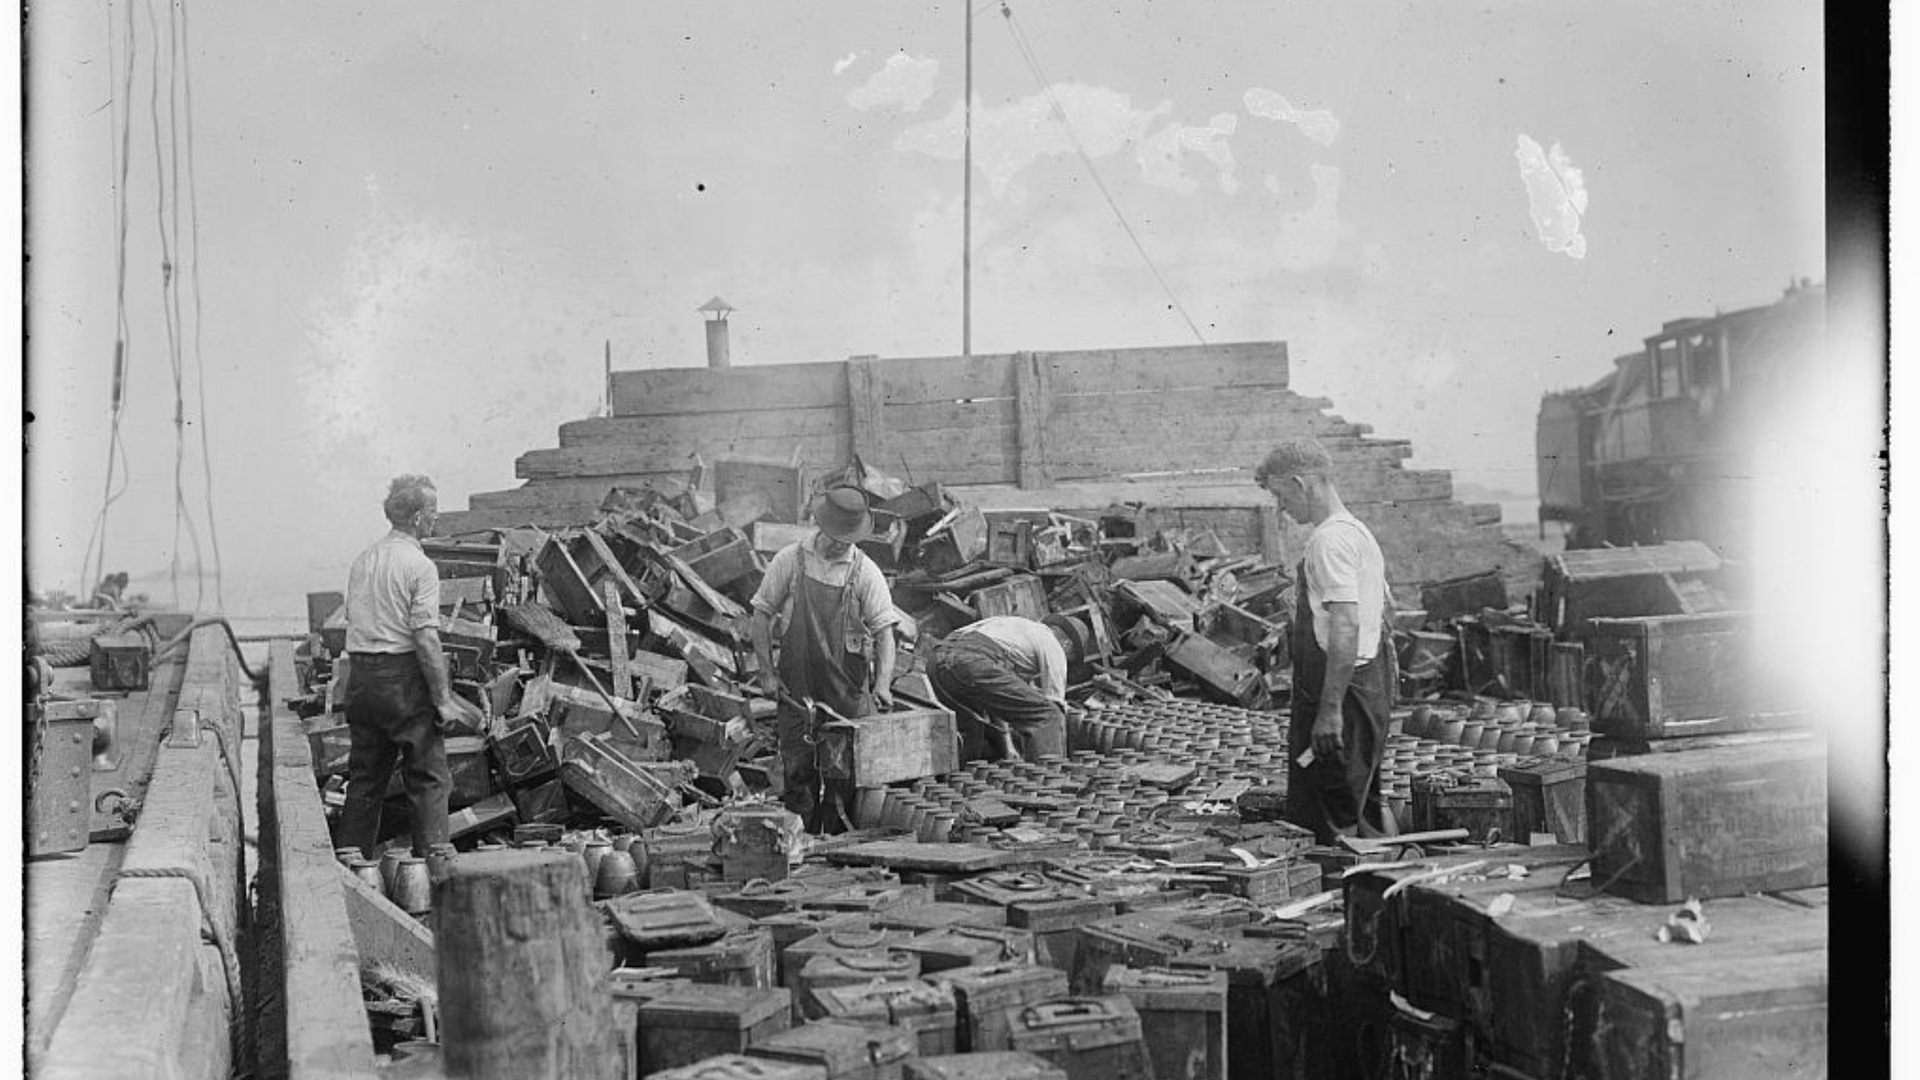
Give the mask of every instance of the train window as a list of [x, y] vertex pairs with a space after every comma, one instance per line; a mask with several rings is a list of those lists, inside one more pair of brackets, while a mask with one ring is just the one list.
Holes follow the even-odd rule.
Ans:
[[1653, 350], [1653, 384], [1651, 396], [1658, 399], [1679, 396], [1682, 391], [1680, 342], [1676, 339], [1669, 339], [1657, 343]]
[[1696, 397], [1708, 391], [1724, 388], [1722, 371], [1718, 349], [1718, 337], [1712, 333], [1696, 333], [1685, 338], [1688, 391]]

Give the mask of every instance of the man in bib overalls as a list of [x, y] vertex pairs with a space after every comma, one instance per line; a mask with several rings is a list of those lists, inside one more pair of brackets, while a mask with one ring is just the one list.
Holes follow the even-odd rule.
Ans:
[[1397, 831], [1380, 792], [1379, 769], [1386, 743], [1393, 684], [1393, 659], [1384, 558], [1372, 532], [1346, 509], [1334, 485], [1331, 454], [1317, 441], [1303, 438], [1285, 441], [1256, 469], [1256, 480], [1292, 519], [1312, 528], [1295, 580], [1296, 608], [1292, 629], [1293, 687], [1288, 753], [1288, 819], [1314, 830], [1320, 844], [1333, 844], [1337, 836], [1388, 836]]
[[[816, 499], [812, 512], [817, 534], [784, 548], [771, 559], [753, 601], [752, 633], [762, 691], [779, 702], [777, 729], [783, 766], [783, 803], [813, 831], [821, 829], [820, 779], [814, 756], [812, 718], [801, 706], [814, 701], [845, 717], [856, 718], [891, 705], [891, 686], [896, 659], [894, 629], [900, 618], [880, 569], [854, 545], [871, 532], [872, 523], [865, 494], [855, 487], [833, 487]], [[772, 653], [776, 620], [783, 620], [777, 664]]]

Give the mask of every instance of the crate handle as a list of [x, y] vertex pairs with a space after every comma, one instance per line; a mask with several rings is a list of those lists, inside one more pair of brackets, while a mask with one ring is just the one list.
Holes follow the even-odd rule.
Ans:
[[904, 959], [899, 953], [890, 952], [876, 955], [855, 954], [838, 957], [839, 962], [845, 967], [859, 971], [886, 971], [899, 967]]
[[888, 933], [884, 929], [870, 930], [837, 929], [826, 931], [829, 943], [838, 946], [860, 948], [876, 946], [885, 942]]
[[1083, 1021], [1088, 1018], [1111, 1015], [1110, 1010], [1097, 999], [1068, 997], [1026, 1006], [1022, 1011], [1022, 1021], [1025, 1026], [1036, 1029], [1065, 1026]]

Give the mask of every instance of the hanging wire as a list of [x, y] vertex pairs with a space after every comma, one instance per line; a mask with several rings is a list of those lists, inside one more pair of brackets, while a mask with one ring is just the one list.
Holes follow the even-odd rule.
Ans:
[[222, 563], [213, 500], [213, 471], [210, 449], [210, 417], [206, 407], [205, 368], [202, 351], [202, 302], [196, 172], [195, 168], [192, 89], [188, 14], [186, 0], [177, 0], [180, 20], [181, 65], [186, 117], [186, 152], [191, 250], [188, 263], [191, 273], [193, 328], [192, 357], [196, 380], [206, 520], [213, 555], [216, 607], [225, 612]]
[[[121, 429], [132, 349], [130, 328], [126, 312], [126, 286], [128, 219], [127, 191], [130, 163], [132, 87], [138, 47], [131, 3], [126, 8], [123, 49], [124, 75], [120, 91], [110, 95], [113, 108], [109, 117], [118, 120], [119, 138], [117, 146], [110, 144], [118, 178], [116, 186], [116, 258], [115, 262], [116, 334], [111, 365], [110, 422], [102, 503], [82, 557], [81, 578], [75, 593], [83, 604], [90, 598], [93, 584], [104, 576], [107, 563], [107, 528], [110, 508], [127, 490], [130, 474]], [[110, 0], [107, 18], [109, 74], [113, 73], [114, 46], [112, 8]], [[117, 462], [122, 483], [118, 491], [113, 488]], [[92, 564], [97, 549], [99, 563]]]
[[159, 28], [151, 0], [147, 0], [146, 11], [155, 48], [150, 81], [149, 110], [153, 126], [156, 184], [156, 216], [161, 254], [162, 309], [166, 324], [168, 355], [173, 379], [175, 443], [174, 464], [174, 530], [168, 575], [174, 603], [180, 602], [179, 577], [182, 532], [186, 533], [198, 561], [199, 541], [184, 495], [184, 432], [185, 418], [181, 324], [175, 259], [179, 224], [178, 207], [178, 35], [173, 6], [169, 2], [168, 85], [168, 110], [167, 145], [163, 145], [159, 106], [160, 80], [158, 51]]
[[1000, 10], [1018, 51], [1049, 103], [1053, 117], [1061, 124], [1093, 181], [1125, 233], [1167, 297], [1170, 305], [1185, 323], [1201, 345], [1207, 344], [1206, 339], [1185, 309], [1114, 198], [1053, 91], [1053, 83], [1046, 75], [1035, 52], [1009, 6], [1002, 0]]

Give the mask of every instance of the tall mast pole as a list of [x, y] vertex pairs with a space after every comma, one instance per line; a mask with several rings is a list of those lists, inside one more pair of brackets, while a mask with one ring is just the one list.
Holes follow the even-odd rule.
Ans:
[[971, 183], [971, 129], [973, 34], [973, 0], [961, 0], [965, 14], [965, 82], [963, 160], [963, 234], [962, 269], [963, 282], [962, 345], [963, 358], [971, 356], [970, 326], [971, 288], [970, 273]]

